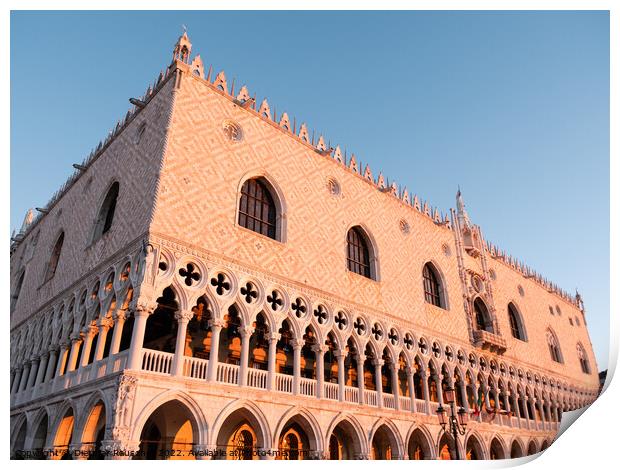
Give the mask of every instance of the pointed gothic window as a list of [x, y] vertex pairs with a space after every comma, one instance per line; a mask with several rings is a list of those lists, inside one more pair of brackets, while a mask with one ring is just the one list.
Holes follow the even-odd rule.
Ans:
[[548, 329], [547, 332], [547, 340], [550, 353], [552, 360], [559, 363], [563, 363], [563, 359], [561, 351], [557, 337], [552, 330]]
[[22, 271], [21, 275], [19, 277], [15, 288], [11, 297], [10, 313], [14, 310], [20, 294], [22, 287], [25, 275], [25, 271]]
[[488, 310], [483, 300], [478, 297], [474, 302], [474, 307], [476, 326], [477, 329], [487, 331], [493, 333], [493, 327], [491, 319]]
[[276, 240], [276, 218], [277, 212], [273, 197], [263, 181], [259, 179], [251, 179], [244, 182], [241, 191], [238, 222], [240, 226], [261, 234]]
[[114, 217], [119, 191], [119, 182], [114, 182], [109, 189], [99, 210], [95, 225], [93, 236], [93, 242], [97, 240], [102, 236], [109, 231], [112, 225]]
[[434, 266], [430, 263], [425, 263], [423, 270], [423, 278], [425, 301], [440, 308], [445, 308], [442, 301], [442, 287], [439, 280], [440, 278]]
[[61, 232], [55, 244], [47, 267], [44, 283], [54, 277], [57, 268], [61, 253], [64, 240], [64, 232]]
[[511, 302], [508, 306], [508, 314], [511, 331], [513, 337], [522, 341], [526, 341], [526, 337], [521, 315], [519, 313], [515, 305]]
[[369, 246], [365, 235], [360, 227], [352, 227], [347, 234], [347, 264], [348, 270], [369, 278], [371, 278], [371, 263]]
[[582, 343], [578, 343], [577, 346], [577, 351], [581, 367], [583, 373], [587, 374], [591, 374], [591, 371], [589, 361], [586, 353], [585, 350], [581, 344]]

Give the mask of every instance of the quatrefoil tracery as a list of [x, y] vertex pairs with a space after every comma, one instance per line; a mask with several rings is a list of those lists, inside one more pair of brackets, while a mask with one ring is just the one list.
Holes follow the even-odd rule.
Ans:
[[271, 306], [272, 310], [275, 311], [279, 309], [283, 305], [283, 301], [279, 292], [275, 290], [273, 290], [271, 294], [267, 296], [267, 301]]
[[304, 316], [307, 310], [304, 302], [299, 296], [291, 306], [291, 308], [297, 318], [300, 318]]
[[229, 291], [231, 287], [230, 282], [228, 282], [227, 277], [222, 273], [218, 273], [217, 276], [211, 279], [211, 285], [216, 288], [217, 295], [223, 295], [227, 291]]
[[382, 337], [383, 336], [383, 332], [381, 329], [380, 325], [377, 323], [376, 322], [371, 330], [371, 332], [376, 340], [379, 341]]
[[324, 306], [319, 304], [313, 313], [316, 318], [318, 323], [322, 324], [326, 323], [327, 319], [327, 313]]
[[338, 312], [334, 320], [338, 327], [338, 329], [343, 330], [346, 328], [347, 322], [346, 316], [344, 315], [342, 311], [338, 311]]
[[188, 263], [185, 268], [179, 269], [179, 275], [184, 278], [184, 283], [188, 286], [192, 286], [195, 280], [197, 282], [202, 278], [200, 273], [194, 264]]
[[361, 318], [357, 318], [353, 326], [358, 335], [362, 335], [365, 333], [366, 327], [362, 319]]
[[247, 303], [251, 303], [256, 299], [258, 298], [258, 292], [255, 287], [251, 282], [247, 282], [245, 286], [240, 289], [241, 294], [244, 296], [245, 300]]

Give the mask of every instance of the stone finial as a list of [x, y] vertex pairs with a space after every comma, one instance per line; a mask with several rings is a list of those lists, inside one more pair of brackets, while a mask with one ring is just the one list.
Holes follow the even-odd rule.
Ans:
[[356, 158], [354, 154], [352, 154], [351, 157], [349, 164], [349, 169], [354, 172], [359, 173], [359, 169], [357, 163]]
[[397, 186], [395, 182], [392, 182], [389, 186], [389, 193], [393, 196], [397, 197], [398, 195], [398, 190]]
[[376, 184], [379, 189], [385, 189], [386, 187], [384, 176], [383, 175], [381, 171], [378, 176]]
[[213, 85], [228, 94], [228, 90], [226, 78], [224, 71], [220, 71], [217, 75], [213, 83]]
[[300, 127], [299, 133], [298, 136], [301, 140], [306, 142], [307, 143], [311, 142], [310, 141], [309, 135], [307, 127], [305, 123], [302, 123]]
[[368, 164], [365, 167], [364, 173], [363, 177], [371, 182], [373, 182], [373, 178], [372, 173]]
[[416, 211], [421, 212], [421, 208], [419, 199], [417, 195], [414, 195], [413, 206]]
[[327, 150], [327, 147], [324, 141], [324, 137], [321, 135], [317, 143], [316, 148], [321, 151], [323, 151]]
[[279, 122], [280, 127], [284, 128], [285, 129], [290, 132], [291, 132], [291, 127], [290, 120], [288, 114], [284, 112], [281, 117], [280, 121]]
[[459, 187], [457, 192], [456, 199], [457, 211], [457, 215], [461, 228], [467, 229], [471, 229], [471, 223], [465, 207], [464, 200], [463, 202], [462, 194]]
[[441, 216], [440, 218], [439, 212], [437, 208], [435, 208], [433, 216], [433, 220], [437, 223], [441, 223]]
[[408, 190], [405, 186], [401, 196], [401, 200], [408, 205], [410, 205], [410, 200]]
[[423, 212], [426, 216], [431, 217], [430, 212], [429, 206], [427, 201], [425, 201], [423, 207]]
[[271, 119], [271, 113], [269, 105], [267, 99], [264, 99], [261, 104], [258, 112], [261, 117], [265, 117], [266, 118]]
[[244, 102], [251, 99], [251, 97], [247, 88], [244, 84], [239, 91], [236, 98], [238, 102]]
[[[193, 74], [199, 77], [204, 79], [204, 67], [203, 62], [199, 54], [193, 60], [190, 67]], [[161, 73], [160, 75], [160, 80], [158, 80], [158, 84], [161, 79]]]
[[189, 59], [191, 52], [192, 45], [189, 39], [186, 31], [184, 31], [183, 35], [178, 39], [173, 51], [173, 60], [178, 60], [185, 63], [189, 63]]
[[20, 229], [20, 233], [25, 233], [25, 232], [28, 228], [32, 222], [34, 218], [34, 213], [31, 207], [26, 213], [21, 227]]
[[337, 161], [342, 164], [345, 164], [343, 155], [339, 146], [338, 144], [335, 150], [333, 158]]

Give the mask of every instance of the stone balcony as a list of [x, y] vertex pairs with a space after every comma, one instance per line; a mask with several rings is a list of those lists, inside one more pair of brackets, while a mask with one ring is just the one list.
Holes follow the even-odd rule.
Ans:
[[507, 344], [504, 338], [499, 335], [483, 330], [475, 330], [473, 333], [474, 342], [475, 346], [484, 349], [488, 350], [493, 353], [502, 354], [507, 350]]
[[[293, 375], [274, 373], [271, 379], [267, 370], [248, 368], [244, 386], [251, 389], [271, 391], [280, 398], [295, 395], [310, 399], [318, 399], [328, 400], [348, 406], [357, 407], [362, 406], [387, 410], [402, 411], [431, 416], [435, 415], [439, 403], [381, 392], [327, 382], [320, 384], [318, 380], [301, 377], [296, 381]], [[12, 408], [93, 382], [126, 370], [129, 351], [125, 351], [56, 377], [50, 381], [14, 394], [11, 401]], [[141, 352], [141, 370], [156, 378], [165, 376], [173, 378], [172, 369], [175, 354], [143, 348]], [[558, 431], [558, 422], [544, 422], [496, 413], [491, 419], [485, 419], [480, 415], [471, 419], [476, 422], [494, 425], [538, 431]], [[183, 357], [182, 380], [194, 380], [198, 383], [203, 382], [206, 388], [210, 382], [208, 378], [209, 360], [193, 357]], [[214, 381], [219, 384], [231, 387], [231, 392], [240, 387], [240, 365], [217, 363], [214, 375]]]

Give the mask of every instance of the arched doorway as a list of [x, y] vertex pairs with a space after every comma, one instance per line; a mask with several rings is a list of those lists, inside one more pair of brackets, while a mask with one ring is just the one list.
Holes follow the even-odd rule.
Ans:
[[465, 451], [465, 456], [466, 460], [484, 460], [484, 455], [482, 447], [478, 439], [474, 436], [470, 436], [467, 440]]
[[533, 455], [537, 453], [538, 452], [536, 442], [534, 441], [530, 441], [528, 448], [527, 455]]
[[212, 332], [210, 322], [212, 319], [212, 315], [207, 298], [203, 296], [198, 299], [196, 304], [192, 309], [194, 315], [189, 322], [187, 326], [186, 343], [184, 355], [194, 357], [201, 359], [208, 360], [210, 356], [212, 337]]
[[47, 413], [44, 413], [40, 419], [35, 432], [33, 439], [32, 447], [32, 451], [35, 459], [40, 460], [44, 460], [45, 458], [44, 450], [47, 439], [49, 419]]
[[159, 406], [147, 419], [142, 429], [140, 437], [140, 451], [136, 459], [159, 460], [193, 460], [192, 449], [198, 438], [198, 428], [193, 415], [186, 405], [177, 400], [171, 400]]
[[523, 450], [521, 446], [517, 440], [514, 440], [511, 446], [511, 453], [510, 457], [513, 458], [519, 458], [524, 456], [524, 454]]
[[456, 460], [456, 454], [454, 444], [454, 440], [446, 433], [444, 433], [439, 441], [438, 448], [438, 455], [440, 460]]
[[69, 450], [69, 446], [71, 442], [74, 430], [74, 416], [73, 409], [69, 408], [65, 413], [60, 421], [56, 431], [55, 437], [53, 443], [53, 449], [54, 451], [51, 456], [52, 461], [60, 459], [65, 460], [73, 460]]
[[238, 460], [255, 460], [259, 459], [259, 454], [258, 450], [265, 447], [265, 437], [260, 422], [252, 412], [244, 407], [233, 412], [225, 419], [218, 432], [216, 441], [217, 449], [217, 459]]
[[105, 432], [106, 419], [105, 415], [106, 411], [103, 402], [99, 401], [93, 407], [85, 424], [82, 439], [82, 444], [92, 446], [87, 460], [103, 460], [104, 456], [101, 450], [101, 445], [104, 438]]
[[24, 416], [18, 430], [17, 435], [13, 443], [13, 446], [11, 450], [11, 459], [16, 460], [24, 460], [25, 456], [23, 452], [24, 451], [25, 441], [27, 434], [27, 421]]
[[279, 433], [278, 440], [278, 449], [280, 453], [277, 457], [278, 460], [306, 460], [316, 458], [319, 450], [319, 439], [315, 432], [314, 428], [307, 417], [302, 414], [296, 414], [287, 420]]
[[545, 439], [541, 445], [541, 452], [547, 449], [549, 446], [548, 442]]
[[396, 438], [392, 430], [384, 424], [381, 424], [376, 430], [372, 439], [370, 457], [373, 460], [391, 460], [397, 458], [398, 446]]
[[328, 451], [330, 460], [348, 460], [355, 459], [360, 452], [361, 454], [361, 444], [354, 427], [349, 421], [345, 419], [339, 422], [334, 428], [329, 437], [329, 444]]
[[506, 457], [504, 451], [504, 449], [502, 445], [497, 438], [493, 438], [491, 442], [490, 449], [490, 459], [493, 460], [505, 459]]
[[409, 439], [408, 446], [408, 452], [409, 460], [428, 460], [432, 458], [431, 444], [430, 443], [424, 432], [417, 428], [411, 435]]

